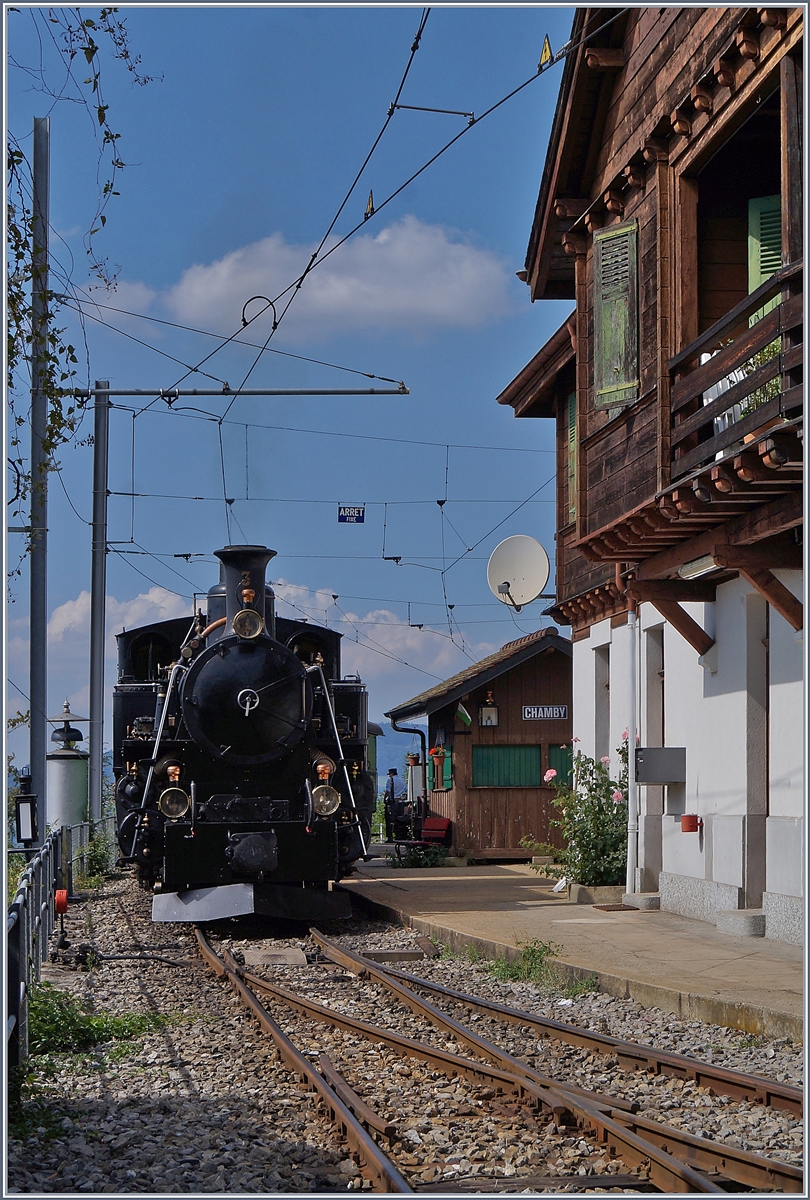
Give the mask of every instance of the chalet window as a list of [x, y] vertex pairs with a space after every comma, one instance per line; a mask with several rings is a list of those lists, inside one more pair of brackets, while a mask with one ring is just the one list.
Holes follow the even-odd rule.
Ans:
[[535, 787], [541, 785], [541, 747], [537, 745], [473, 745], [472, 750], [472, 787]]
[[[452, 788], [452, 756], [450, 748], [446, 747], [443, 759], [437, 760], [436, 756], [429, 756], [428, 767], [428, 787], [432, 790], [448, 790]], [[441, 771], [437, 770], [436, 765], [437, 761], [442, 763]]]
[[576, 499], [577, 434], [576, 420], [577, 394], [575, 390], [567, 396], [567, 477], [568, 499], [568, 517], [571, 522], [576, 519]]
[[639, 394], [637, 224], [635, 220], [618, 227], [596, 232], [594, 236], [593, 258], [594, 268], [594, 403], [596, 407], [631, 403]]
[[570, 784], [572, 776], [572, 765], [573, 757], [571, 744], [549, 745], [548, 754], [549, 768], [557, 771], [556, 783]]

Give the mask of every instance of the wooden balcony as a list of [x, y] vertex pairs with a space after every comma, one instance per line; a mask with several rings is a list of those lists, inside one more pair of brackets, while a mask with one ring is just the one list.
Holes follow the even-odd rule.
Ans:
[[[783, 268], [670, 361], [670, 448], [660, 444], [659, 474], [667, 481], [657, 492], [654, 485], [636, 501], [628, 487], [622, 512], [589, 529], [573, 545], [592, 563], [653, 561], [649, 566], [676, 564], [681, 544], [687, 551], [695, 538], [713, 529], [717, 542], [730, 539], [747, 544], [791, 530], [802, 521], [803, 355], [803, 262], [798, 261]], [[641, 444], [641, 425], [638, 417], [632, 445]], [[597, 461], [606, 458], [603, 431]], [[617, 438], [621, 432], [618, 420], [606, 429], [615, 427]], [[750, 322], [775, 300], [775, 306]], [[594, 507], [594, 516], [605, 510]]]
[[[778, 487], [801, 478], [801, 432], [803, 409], [802, 361], [803, 357], [802, 261], [783, 268], [670, 361], [671, 389], [671, 484], [691, 484], [699, 502], [726, 496], [733, 490], [734, 476], [745, 483], [762, 481]], [[750, 320], [775, 300], [777, 304], [755, 321]]]

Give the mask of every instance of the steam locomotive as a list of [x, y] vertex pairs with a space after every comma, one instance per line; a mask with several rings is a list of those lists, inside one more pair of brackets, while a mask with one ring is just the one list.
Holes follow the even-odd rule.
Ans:
[[115, 800], [120, 863], [133, 864], [143, 887], [153, 890], [153, 921], [203, 921], [255, 913], [311, 921], [349, 916], [349, 894], [333, 887], [367, 851], [377, 786], [369, 771], [367, 693], [358, 677], [340, 678], [340, 633], [305, 622], [275, 617], [274, 593], [265, 583], [265, 568], [275, 552], [262, 546], [234, 545], [217, 551], [221, 579], [207, 593], [207, 613], [198, 610], [191, 624], [188, 618], [158, 622], [118, 634], [118, 678], [113, 697]]

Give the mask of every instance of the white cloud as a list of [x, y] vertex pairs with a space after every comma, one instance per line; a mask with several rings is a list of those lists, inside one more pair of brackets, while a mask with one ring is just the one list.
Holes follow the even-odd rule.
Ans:
[[[306, 618], [323, 625], [327, 613], [328, 624], [342, 633], [341, 663], [343, 674], [358, 673], [369, 691], [369, 712], [372, 719], [378, 720], [386, 710], [407, 700], [471, 665], [471, 660], [461, 648], [459, 635], [455, 632], [455, 642], [450, 639], [448, 631], [421, 629], [409, 624], [391, 610], [380, 608], [361, 614], [343, 608], [343, 613], [335, 606], [329, 588], [313, 592], [306, 588], [280, 580], [272, 584], [278, 600], [277, 611], [280, 616]], [[491, 643], [467, 643], [465, 647], [475, 662], [499, 648]], [[284, 600], [290, 601], [296, 608], [288, 607]]]
[[[349, 330], [402, 330], [422, 333], [437, 327], [476, 327], [504, 315], [512, 309], [508, 289], [512, 277], [505, 264], [490, 251], [476, 247], [456, 232], [408, 216], [376, 233], [358, 234], [310, 273], [283, 323], [285, 341], [328, 337]], [[238, 325], [245, 302], [252, 296], [276, 296], [300, 275], [316, 246], [290, 245], [279, 232], [232, 252], [211, 263], [194, 265], [159, 299], [175, 320], [229, 333]], [[270, 328], [269, 318], [262, 317], [251, 327], [254, 335], [266, 335]], [[247, 315], [253, 315], [262, 303], [256, 300]]]

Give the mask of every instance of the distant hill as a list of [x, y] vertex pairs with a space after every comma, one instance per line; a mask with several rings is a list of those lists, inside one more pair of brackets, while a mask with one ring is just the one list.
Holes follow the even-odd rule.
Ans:
[[[404, 733], [394, 731], [389, 722], [379, 722], [385, 736], [377, 738], [377, 762], [378, 784], [379, 790], [383, 790], [388, 771], [392, 767], [396, 768], [400, 779], [405, 780], [404, 763], [405, 755], [412, 749], [420, 753], [420, 740], [416, 734]], [[427, 729], [425, 725], [421, 727], [427, 737]]]

